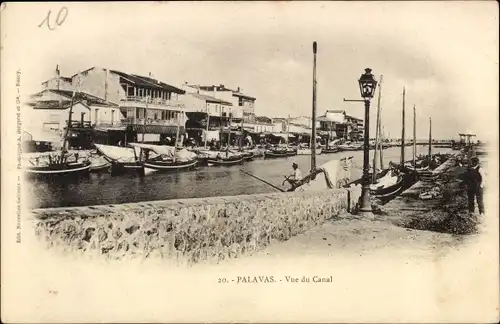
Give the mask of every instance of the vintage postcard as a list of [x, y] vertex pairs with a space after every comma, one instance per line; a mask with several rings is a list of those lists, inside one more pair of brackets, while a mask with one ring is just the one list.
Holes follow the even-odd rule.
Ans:
[[204, 2], [102, 2], [1, 3], [1, 172], [2, 194], [1, 243], [1, 321], [8, 323], [145, 322], [382, 322], [463, 322], [486, 323], [499, 321], [498, 90], [499, 17], [497, 1]]

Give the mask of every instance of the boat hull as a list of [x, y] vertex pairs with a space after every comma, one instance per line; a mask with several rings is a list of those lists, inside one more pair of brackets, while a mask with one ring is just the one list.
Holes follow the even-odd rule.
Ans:
[[144, 163], [144, 167], [153, 170], [157, 172], [176, 172], [180, 171], [189, 170], [198, 167], [198, 160], [191, 160], [184, 162], [176, 162], [170, 161], [166, 162], [162, 161], [147, 161]]
[[64, 164], [60, 165], [56, 164], [40, 167], [35, 166], [31, 167], [27, 167], [23, 169], [25, 176], [30, 179], [66, 179], [70, 177], [79, 177], [88, 175], [90, 170], [91, 164], [90, 162], [84, 162], [82, 163], [76, 163]]
[[240, 157], [236, 159], [231, 158], [227, 159], [208, 159], [207, 162], [208, 166], [231, 166], [239, 164], [243, 164], [244, 160], [244, 158], [242, 157]]
[[333, 148], [328, 148], [322, 149], [322, 154], [328, 154], [340, 152], [340, 149], [337, 147]]

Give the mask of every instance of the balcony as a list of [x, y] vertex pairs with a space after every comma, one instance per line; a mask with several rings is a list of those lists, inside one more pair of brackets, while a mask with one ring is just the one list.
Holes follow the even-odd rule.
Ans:
[[[147, 118], [146, 120], [143, 118], [123, 118], [125, 119], [121, 119], [121, 125], [127, 126], [130, 125], [149, 125], [170, 126], [177, 126], [178, 124], [177, 120], [173, 119], [165, 120], [158, 120], [160, 119], [155, 120], [151, 118]], [[181, 122], [181, 126], [183, 124], [182, 120]]]
[[120, 100], [120, 106], [125, 108], [130, 107], [147, 108], [155, 109], [181, 111], [184, 106], [181, 101], [177, 100], [168, 100], [160, 98], [150, 98], [134, 96], [129, 96]]

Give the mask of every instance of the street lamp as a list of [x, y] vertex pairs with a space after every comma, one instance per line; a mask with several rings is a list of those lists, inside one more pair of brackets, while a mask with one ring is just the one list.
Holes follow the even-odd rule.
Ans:
[[370, 180], [369, 169], [370, 171], [369, 162], [369, 118], [370, 100], [373, 98], [377, 84], [377, 81], [375, 80], [370, 68], [367, 68], [358, 81], [361, 95], [364, 101], [365, 107], [364, 130], [364, 155], [363, 164], [362, 187], [362, 191], [360, 199], [360, 214], [367, 216], [372, 216], [372, 211], [370, 199]]

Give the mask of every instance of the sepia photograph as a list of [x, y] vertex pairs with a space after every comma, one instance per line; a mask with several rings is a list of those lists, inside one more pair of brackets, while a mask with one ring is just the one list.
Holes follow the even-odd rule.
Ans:
[[490, 323], [500, 321], [498, 189], [499, 52], [498, 3], [494, 1], [352, 1], [100, 2], [1, 3], [1, 120], [2, 124], [1, 321], [12, 323], [143, 322], [314, 322], [413, 322], [428, 323], [461, 322]]

